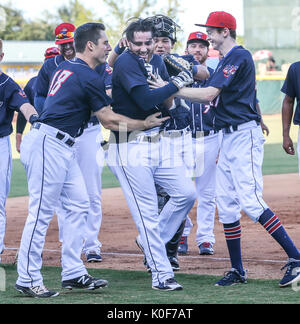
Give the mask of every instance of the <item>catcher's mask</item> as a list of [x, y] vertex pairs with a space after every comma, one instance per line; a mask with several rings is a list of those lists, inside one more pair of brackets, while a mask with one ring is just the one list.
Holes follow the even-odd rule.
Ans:
[[154, 36], [159, 37], [166, 37], [170, 38], [173, 43], [176, 43], [177, 40], [176, 35], [177, 29], [181, 29], [179, 25], [178, 25], [170, 18], [166, 16], [160, 14], [150, 17], [149, 17], [144, 20], [148, 20], [152, 22], [154, 26], [156, 31]]

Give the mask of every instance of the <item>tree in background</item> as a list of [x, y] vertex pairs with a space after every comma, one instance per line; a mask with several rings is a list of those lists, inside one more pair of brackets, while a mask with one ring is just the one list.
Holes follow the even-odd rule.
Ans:
[[[41, 18], [32, 21], [24, 18], [21, 10], [16, 10], [11, 3], [0, 6], [6, 13], [6, 24], [4, 29], [0, 31], [0, 37], [4, 40], [46, 40], [50, 41], [54, 40], [54, 28], [63, 21], [72, 23], [77, 26], [90, 21], [99, 22], [103, 22], [106, 26], [109, 39], [112, 46], [118, 42], [130, 18], [135, 17], [141, 17], [145, 18], [156, 14], [164, 14], [175, 20], [178, 25], [180, 25], [179, 14], [182, 13], [179, 0], [168, 0], [165, 6], [162, 6], [159, 0], [134, 0], [130, 2], [127, 0], [103, 0], [98, 2], [103, 8], [103, 13], [102, 17], [96, 17], [91, 8], [87, 9], [79, 0], [69, 0], [69, 2], [58, 8], [56, 13], [52, 14], [46, 10], [43, 13]], [[178, 35], [179, 41], [176, 47], [180, 47], [180, 35]]]
[[70, 0], [68, 5], [64, 5], [58, 9], [57, 17], [60, 21], [69, 22], [75, 25], [75, 26], [79, 26], [83, 24], [91, 21], [96, 22], [100, 21], [100, 19], [95, 17], [91, 9], [87, 9], [77, 0]]

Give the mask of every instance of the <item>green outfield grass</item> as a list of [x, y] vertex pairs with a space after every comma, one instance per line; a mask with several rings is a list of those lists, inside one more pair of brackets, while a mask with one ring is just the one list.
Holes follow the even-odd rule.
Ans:
[[[298, 173], [298, 163], [297, 156], [290, 156], [285, 153], [282, 148], [281, 144], [266, 144], [265, 147], [265, 153], [263, 167], [263, 174], [266, 175], [275, 174], [294, 173]], [[18, 158], [13, 161], [13, 168], [11, 190], [10, 197], [28, 196], [26, 175], [22, 164]], [[118, 187], [119, 183], [106, 165], [103, 170], [102, 177], [103, 189], [107, 188]]]
[[48, 288], [61, 292], [61, 295], [56, 298], [45, 300], [40, 300], [24, 297], [13, 289], [17, 275], [16, 266], [6, 265], [2, 266], [6, 273], [6, 292], [0, 292], [0, 304], [114, 304], [161, 304], [176, 305], [175, 307], [186, 304], [295, 304], [299, 303], [300, 297], [300, 292], [294, 291], [291, 287], [287, 288], [278, 288], [278, 280], [249, 280], [248, 284], [229, 287], [215, 287], [214, 284], [219, 277], [200, 275], [196, 275], [176, 274], [176, 278], [184, 287], [183, 291], [165, 292], [158, 291], [151, 289], [151, 276], [145, 272], [137, 271], [123, 271], [99, 269], [89, 269], [91, 275], [105, 279], [109, 281], [109, 286], [103, 289], [89, 292], [83, 291], [62, 291], [60, 284], [60, 275], [61, 269], [56, 267], [44, 267], [42, 271], [45, 279], [45, 284]]

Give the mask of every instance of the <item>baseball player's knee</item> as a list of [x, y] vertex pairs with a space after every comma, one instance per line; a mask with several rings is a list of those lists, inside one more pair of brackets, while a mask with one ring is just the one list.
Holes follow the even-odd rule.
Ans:
[[195, 202], [197, 198], [197, 196], [196, 191], [194, 187], [187, 187], [183, 189], [182, 196], [181, 200], [187, 204], [191, 204], [192, 206]]
[[232, 213], [220, 212], [218, 211], [219, 222], [223, 224], [231, 224], [236, 222], [237, 221], [241, 219], [241, 214], [240, 212]]

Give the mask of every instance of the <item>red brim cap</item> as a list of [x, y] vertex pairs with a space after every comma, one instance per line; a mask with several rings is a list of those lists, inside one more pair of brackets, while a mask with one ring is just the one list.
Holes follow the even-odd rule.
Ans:
[[194, 32], [190, 34], [188, 39], [187, 44], [189, 44], [193, 42], [203, 42], [208, 48], [210, 44], [207, 40], [207, 35], [205, 33], [199, 32]]
[[206, 27], [225, 28], [236, 30], [237, 25], [236, 24], [236, 19], [230, 14], [223, 11], [221, 11], [211, 12], [207, 20], [206, 24], [194, 24], [197, 26]]
[[[74, 33], [76, 29], [76, 28], [73, 24], [69, 23], [63, 23], [59, 25], [58, 25], [55, 30], [55, 44], [62, 44], [75, 41], [74, 40]], [[73, 35], [68, 35], [71, 37], [61, 37], [63, 38], [57, 37], [57, 36], [62, 33], [65, 34], [69, 32], [73, 33], [71, 34]]]
[[71, 38], [66, 38], [61, 40], [57, 40], [56, 39], [55, 44], [57, 44], [57, 45], [71, 42], [74, 42], [74, 38], [73, 37]]

